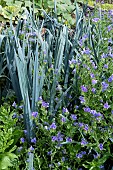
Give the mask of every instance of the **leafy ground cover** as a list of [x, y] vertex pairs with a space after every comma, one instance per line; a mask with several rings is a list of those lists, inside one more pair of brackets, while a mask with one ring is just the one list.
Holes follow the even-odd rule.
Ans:
[[112, 102], [113, 80], [113, 10], [105, 11], [95, 9], [90, 12], [87, 11], [87, 6], [80, 8], [76, 2], [75, 7], [75, 25], [73, 29], [69, 29], [66, 25], [58, 22], [57, 18], [52, 17], [43, 10], [43, 20], [35, 19], [31, 11], [25, 9], [26, 18], [18, 20], [16, 28], [10, 20], [10, 26], [1, 31], [0, 40], [0, 101], [1, 105], [0, 110], [0, 169], [23, 170], [27, 169], [32, 170], [53, 170], [86, 170], [113, 170], [113, 106]]

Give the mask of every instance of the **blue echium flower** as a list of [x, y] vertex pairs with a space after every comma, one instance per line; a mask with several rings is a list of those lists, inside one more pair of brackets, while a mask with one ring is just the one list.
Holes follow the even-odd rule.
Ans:
[[74, 59], [70, 60], [69, 61], [69, 65], [74, 64], [76, 64], [76, 60]]
[[104, 54], [101, 55], [101, 60], [103, 58], [107, 58], [107, 54], [102, 53]]
[[93, 85], [97, 84], [97, 80], [93, 79], [92, 78], [92, 83]]
[[50, 126], [50, 129], [56, 129], [57, 126], [56, 125], [54, 121]]
[[60, 142], [58, 141], [63, 141], [63, 134], [62, 136], [61, 132], [58, 132], [57, 136], [53, 136], [51, 137], [53, 142], [55, 141]]
[[96, 155], [94, 154], [93, 153], [94, 159], [96, 159], [100, 157], [100, 156], [101, 155], [97, 153]]
[[59, 133], [58, 131], [57, 137], [57, 141], [63, 141], [63, 136], [60, 131]]
[[79, 127], [83, 127], [85, 125], [81, 122], [79, 122], [78, 125]]
[[87, 86], [86, 88], [83, 84], [81, 87], [81, 89], [83, 92], [87, 92], [88, 91]]
[[104, 167], [104, 165], [102, 165], [101, 164], [100, 169], [103, 169]]
[[107, 101], [104, 105], [105, 110], [106, 109], [109, 109], [110, 105], [109, 106]]
[[22, 138], [20, 138], [20, 140], [23, 144], [25, 141], [25, 140], [22, 136]]
[[86, 108], [83, 108], [85, 112], [89, 112], [90, 114], [91, 109], [88, 107], [84, 107]]
[[76, 68], [71, 72], [74, 74], [76, 73]]
[[69, 166], [67, 169], [68, 170], [72, 170]]
[[68, 137], [66, 138], [66, 142], [72, 142], [72, 138]]
[[102, 87], [102, 92], [106, 91], [106, 90], [108, 87], [110, 85], [105, 82], [103, 82], [101, 83]]
[[51, 155], [52, 153], [52, 151], [48, 151], [47, 154], [47, 155]]
[[19, 151], [20, 153], [23, 148], [21, 145], [18, 149], [18, 153]]
[[92, 88], [91, 90], [94, 94], [96, 92], [96, 88]]
[[36, 144], [36, 137], [32, 139], [31, 138], [31, 142], [35, 144]]
[[30, 151], [34, 151], [34, 149], [31, 145], [29, 149]]
[[68, 113], [68, 109], [63, 107], [62, 112], [64, 113]]
[[17, 118], [17, 113], [14, 113], [12, 117], [13, 119]]
[[14, 108], [18, 108], [17, 107], [15, 100], [12, 105]]
[[106, 69], [108, 69], [108, 64], [104, 64], [103, 68], [104, 67]]
[[113, 80], [113, 74], [108, 78], [108, 82], [112, 82]]
[[62, 157], [62, 161], [64, 162], [66, 160], [65, 157]]
[[80, 96], [79, 98], [81, 102], [81, 103], [85, 103], [85, 100], [83, 96]]
[[84, 54], [89, 55], [91, 52], [88, 48], [87, 49], [83, 49], [82, 54]]
[[84, 130], [87, 131], [88, 131], [89, 127], [88, 124], [85, 124], [84, 126]]
[[80, 153], [79, 153], [77, 154], [76, 155], [77, 158], [82, 158], [84, 156]]
[[101, 142], [99, 145], [99, 149], [102, 150], [103, 150], [103, 144]]
[[95, 75], [92, 73], [90, 73], [91, 78], [95, 78]]
[[32, 115], [35, 119], [38, 115], [38, 112], [32, 112]]
[[86, 141], [87, 140], [83, 138], [81, 141], [81, 145], [85, 146], [86, 145], [89, 143]]
[[62, 117], [61, 120], [61, 122], [64, 122], [62, 123], [66, 122], [66, 118], [64, 117]]
[[59, 162], [56, 164], [59, 166], [62, 164]]
[[57, 141], [57, 136], [52, 136], [51, 139], [52, 137], [52, 142]]
[[99, 19], [101, 18], [93, 18], [92, 21], [96, 23], [101, 20]]
[[27, 130], [24, 130], [24, 134], [26, 135], [27, 134]]
[[42, 97], [41, 95], [38, 99], [38, 101], [42, 101]]
[[77, 118], [78, 117], [74, 114], [71, 114], [71, 116], [72, 120], [76, 120]]
[[48, 103], [44, 101], [42, 101], [42, 105], [44, 108], [48, 108], [49, 107], [49, 103]]

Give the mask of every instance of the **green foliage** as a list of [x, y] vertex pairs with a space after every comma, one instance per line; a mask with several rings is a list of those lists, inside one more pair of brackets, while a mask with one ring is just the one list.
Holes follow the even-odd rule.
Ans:
[[17, 148], [16, 144], [21, 135], [21, 133], [20, 129], [16, 126], [17, 120], [18, 119], [13, 119], [14, 110], [12, 111], [10, 106], [6, 104], [4, 104], [4, 105], [0, 107], [0, 169], [3, 170], [8, 170], [10, 166], [11, 167], [15, 166], [14, 165], [13, 162], [15, 162], [15, 159], [19, 159], [18, 158], [15, 153], [13, 153], [16, 149]]

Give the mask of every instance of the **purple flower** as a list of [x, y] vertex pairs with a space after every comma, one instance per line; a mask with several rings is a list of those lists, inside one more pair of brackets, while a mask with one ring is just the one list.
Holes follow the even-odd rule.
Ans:
[[111, 106], [109, 105], [108, 105], [107, 101], [104, 105], [104, 108], [107, 109]]
[[62, 161], [64, 162], [65, 161], [65, 157], [62, 157]]
[[44, 101], [42, 101], [42, 106], [46, 108], [48, 108], [49, 107], [49, 103], [48, 103]]
[[86, 155], [86, 151], [81, 151], [82, 156], [83, 155]]
[[85, 100], [83, 96], [80, 96], [79, 98], [81, 102], [81, 103], [85, 103]]
[[42, 97], [41, 95], [38, 99], [38, 101], [42, 101]]
[[103, 144], [101, 142], [99, 145], [99, 149], [102, 150], [103, 150]]
[[19, 151], [20, 153], [23, 148], [21, 145], [18, 149], [18, 153]]
[[35, 119], [38, 115], [38, 112], [32, 112], [32, 115]]
[[57, 136], [53, 136], [51, 137], [53, 142], [56, 141], [57, 141]]
[[48, 154], [46, 155], [51, 155], [52, 153], [52, 151], [50, 151], [46, 153]]
[[50, 129], [56, 129], [57, 126], [56, 125], [54, 121], [50, 126]]
[[68, 170], [72, 170], [69, 166], [67, 169]]
[[71, 114], [71, 118], [74, 120], [78, 119], [76, 118], [78, 117], [74, 114]]
[[12, 105], [13, 107], [17, 108], [16, 102], [14, 101]]
[[101, 164], [100, 169], [103, 169], [104, 167], [104, 165], [102, 165]]
[[12, 117], [13, 119], [17, 118], [17, 114], [15, 112]]
[[95, 78], [95, 75], [92, 73], [90, 73], [91, 78]]
[[34, 149], [31, 145], [29, 149], [31, 150], [29, 151], [34, 151]]
[[91, 90], [94, 94], [96, 92], [96, 88], [92, 88]]
[[84, 125], [84, 124], [80, 122], [78, 125], [80, 126], [78, 127], [83, 127]]
[[72, 142], [72, 138], [68, 137], [66, 138], [66, 142]]
[[105, 83], [107, 82], [103, 82], [101, 83], [102, 87], [102, 92], [103, 92], [108, 88], [109, 84]]
[[93, 85], [97, 84], [97, 80], [93, 79], [92, 78], [92, 83]]
[[58, 131], [57, 137], [57, 141], [63, 141], [63, 135], [59, 132]]
[[63, 112], [64, 113], [68, 113], [68, 109], [63, 107], [62, 113]]
[[91, 110], [90, 112], [94, 117], [97, 113], [96, 110]]
[[62, 117], [61, 120], [62, 122], [66, 122], [66, 118], [64, 117]]
[[104, 52], [101, 56], [101, 58], [107, 58], [107, 54], [104, 54]]
[[93, 153], [94, 159], [95, 159], [99, 157], [101, 155], [97, 153], [97, 155], [94, 155]]
[[108, 82], [112, 82], [113, 80], [113, 74], [108, 78]]
[[111, 112], [113, 115], [113, 110]]
[[110, 25], [107, 27], [109, 33], [112, 29], [112, 26]]
[[21, 109], [23, 109], [23, 105], [22, 105], [18, 107]]
[[27, 134], [27, 130], [24, 130], [24, 134]]
[[59, 166], [62, 164], [59, 162], [56, 164]]
[[69, 61], [70, 66], [72, 64], [76, 64], [76, 60], [74, 59], [70, 60]]
[[25, 141], [25, 140], [22, 136], [22, 138], [20, 138], [20, 140], [23, 144]]
[[88, 91], [87, 88], [88, 87], [86, 87], [83, 85], [82, 84], [81, 89], [83, 92], [87, 92]]
[[84, 129], [86, 131], [88, 131], [89, 127], [88, 124], [85, 124]]
[[81, 142], [81, 145], [85, 146], [86, 145], [89, 143], [86, 141], [87, 140], [83, 138]]
[[89, 112], [90, 114], [91, 109], [89, 107], [85, 107], [84, 110], [85, 112]]
[[74, 75], [76, 73], [76, 69], [75, 68], [72, 72]]
[[77, 154], [76, 155], [77, 158], [82, 158], [84, 156], [80, 153], [79, 153]]
[[49, 164], [48, 166], [51, 168], [52, 167], [54, 167], [54, 164]]
[[108, 64], [104, 64], [104, 68], [108, 69]]
[[31, 142], [36, 144], [36, 137], [32, 139], [31, 138]]
[[88, 49], [89, 48], [85, 49], [82, 51], [82, 54], [84, 54], [88, 55], [92, 52]]
[[101, 19], [97, 18], [93, 18], [92, 21], [96, 23], [97, 22]]

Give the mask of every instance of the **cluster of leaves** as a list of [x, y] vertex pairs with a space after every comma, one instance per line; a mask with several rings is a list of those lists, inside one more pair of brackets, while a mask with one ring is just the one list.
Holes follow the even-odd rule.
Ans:
[[[17, 18], [21, 18], [20, 17], [24, 19], [25, 17], [24, 12], [25, 8], [28, 8], [30, 12], [30, 10], [34, 10], [34, 11], [34, 14], [35, 12], [37, 17], [42, 16], [42, 12], [41, 14], [40, 10], [46, 10], [46, 12], [51, 14], [51, 15], [55, 14], [58, 17], [59, 21], [60, 21], [67, 24], [66, 20], [67, 22], [68, 20], [68, 25], [72, 25], [75, 24], [75, 21], [72, 16], [73, 12], [75, 8], [75, 7], [70, 0], [64, 1], [61, 0], [57, 1], [56, 6], [55, 8], [55, 2], [51, 0], [46, 1], [42, 0], [38, 1], [34, 1], [34, 9], [33, 8], [33, 2], [29, 0], [14, 1], [12, 0], [3, 0], [5, 1], [1, 1], [0, 5], [1, 5], [0, 11], [1, 11], [0, 19], [2, 22], [6, 22], [12, 18], [13, 21], [17, 21]], [[3, 5], [3, 9], [2, 7]]]
[[0, 169], [3, 170], [3, 169], [6, 170], [10, 167], [12, 167], [12, 170], [14, 167], [18, 168], [18, 157], [15, 152], [17, 148], [16, 144], [18, 143], [18, 139], [19, 139], [22, 133], [19, 126], [17, 124], [17, 118], [14, 119], [14, 117], [16, 113], [14, 113], [15, 110], [11, 108], [9, 104], [4, 104], [4, 105], [0, 107]]

